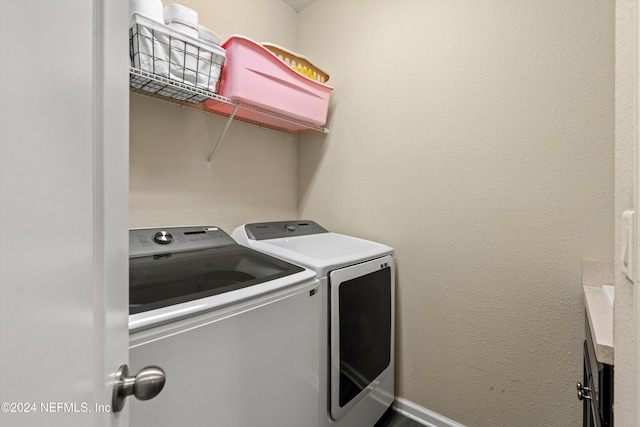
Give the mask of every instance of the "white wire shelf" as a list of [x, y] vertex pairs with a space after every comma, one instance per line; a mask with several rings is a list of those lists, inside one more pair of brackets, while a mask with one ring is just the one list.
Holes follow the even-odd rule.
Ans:
[[[151, 73], [130, 66], [130, 87], [132, 92], [161, 99], [178, 104], [229, 118], [229, 122], [234, 119], [255, 125], [295, 135], [314, 133], [329, 133], [329, 128], [315, 125], [257, 107], [234, 101], [215, 93], [191, 85], [185, 84]], [[222, 139], [229, 124], [228, 122], [220, 139]]]
[[194, 104], [199, 104], [217, 94], [194, 86], [182, 83], [148, 72], [135, 68], [129, 67], [130, 87], [133, 91], [146, 95], [160, 97], [167, 99]]

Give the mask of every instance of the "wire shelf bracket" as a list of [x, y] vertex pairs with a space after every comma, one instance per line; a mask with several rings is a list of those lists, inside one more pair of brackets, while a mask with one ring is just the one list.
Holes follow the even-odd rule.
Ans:
[[211, 169], [211, 160], [213, 157], [221, 142], [226, 134], [229, 127], [235, 116], [237, 112], [239, 107], [239, 103], [236, 103], [233, 110], [231, 114], [228, 118], [223, 130], [211, 152], [207, 159], [207, 169]]

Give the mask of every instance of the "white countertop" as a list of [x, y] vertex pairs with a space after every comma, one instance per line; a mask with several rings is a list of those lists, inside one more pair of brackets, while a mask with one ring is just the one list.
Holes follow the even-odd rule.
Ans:
[[583, 263], [583, 290], [585, 307], [589, 324], [591, 331], [596, 353], [596, 358], [598, 362], [614, 365], [613, 319], [613, 307], [609, 299], [602, 286], [613, 284], [613, 263], [597, 261], [585, 261]]
[[613, 309], [602, 287], [600, 286], [583, 286], [586, 312], [594, 343], [596, 354], [596, 358], [599, 362], [614, 365], [613, 323]]

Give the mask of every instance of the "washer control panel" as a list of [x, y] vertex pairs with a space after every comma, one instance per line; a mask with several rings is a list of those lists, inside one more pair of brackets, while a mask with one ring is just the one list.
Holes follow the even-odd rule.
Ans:
[[134, 229], [129, 230], [129, 257], [145, 256], [171, 252], [178, 252], [235, 245], [237, 244], [228, 234], [221, 229], [215, 226], [195, 226], [191, 227], [177, 227]]
[[249, 239], [256, 240], [263, 240], [279, 238], [299, 236], [329, 232], [318, 224], [312, 221], [280, 221], [276, 222], [254, 223], [245, 225], [245, 230]]

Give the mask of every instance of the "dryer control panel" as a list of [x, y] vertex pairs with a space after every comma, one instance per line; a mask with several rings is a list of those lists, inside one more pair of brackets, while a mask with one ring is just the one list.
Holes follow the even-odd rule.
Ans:
[[256, 240], [263, 240], [288, 237], [308, 235], [313, 234], [328, 233], [328, 231], [318, 224], [312, 221], [306, 221], [285, 221], [258, 223], [254, 223], [245, 225], [245, 230], [249, 239]]

